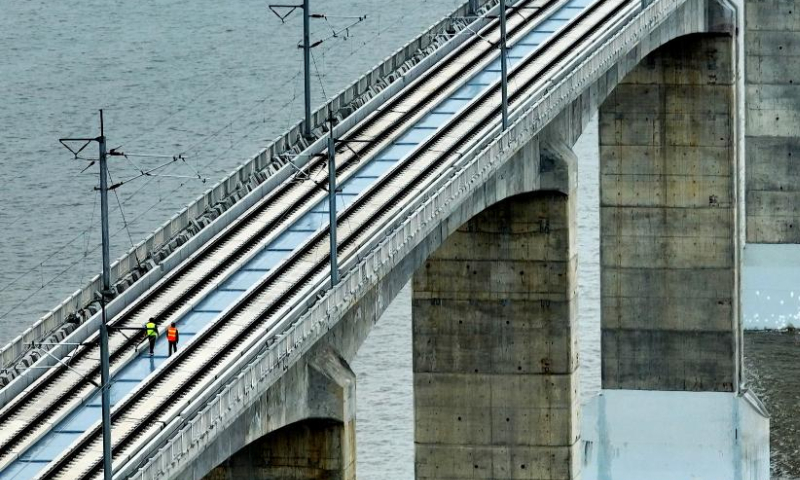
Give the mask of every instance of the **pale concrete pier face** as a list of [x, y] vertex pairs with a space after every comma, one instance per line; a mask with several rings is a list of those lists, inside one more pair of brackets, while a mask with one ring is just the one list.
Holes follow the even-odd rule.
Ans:
[[602, 329], [602, 384], [605, 389], [679, 390], [692, 391], [735, 391], [738, 384], [739, 356], [736, 233], [736, 216], [732, 39], [726, 35], [693, 35], [679, 38], [652, 52], [619, 84], [600, 108], [601, 283]]
[[413, 353], [415, 420], [416, 479], [579, 479], [579, 410], [576, 325], [576, 259], [574, 245], [574, 198], [556, 190], [512, 196], [484, 210], [454, 232], [415, 274], [413, 281]]

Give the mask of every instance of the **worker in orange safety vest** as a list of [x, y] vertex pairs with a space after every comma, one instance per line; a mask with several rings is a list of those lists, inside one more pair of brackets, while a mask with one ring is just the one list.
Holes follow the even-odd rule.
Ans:
[[177, 353], [177, 347], [179, 338], [179, 334], [174, 322], [167, 328], [168, 352], [168, 356], [171, 356], [173, 352]]

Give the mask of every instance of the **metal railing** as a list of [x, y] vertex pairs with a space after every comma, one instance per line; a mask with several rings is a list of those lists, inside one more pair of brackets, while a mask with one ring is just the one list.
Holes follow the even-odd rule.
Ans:
[[[254, 156], [173, 216], [144, 240], [136, 245], [112, 264], [110, 273], [111, 283], [115, 284], [137, 268], [147, 259], [183, 232], [195, 221], [250, 181], [254, 174], [262, 174], [261, 181], [281, 170], [287, 163], [282, 156], [293, 149], [299, 142], [304, 147], [301, 136], [303, 121], [295, 125]], [[469, 4], [465, 3], [389, 56], [367, 73], [337, 94], [331, 101], [317, 109], [312, 115], [313, 129], [325, 123], [331, 110], [336, 112], [345, 107], [384, 80], [387, 76], [397, 72], [406, 62], [433, 44], [437, 35], [445, 34], [454, 21], [469, 17]], [[70, 315], [92, 303], [101, 289], [101, 279], [99, 273], [86, 286], [78, 290], [0, 350], [0, 369], [9, 368], [29, 350], [31, 344], [39, 342], [63, 325]], [[447, 48], [441, 48], [416, 65], [417, 74], [400, 76], [389, 86], [376, 95], [379, 101], [396, 93], [402, 85], [413, 80], [439, 58], [457, 46], [446, 42]], [[358, 122], [372, 111], [368, 109], [361, 109], [353, 112], [348, 118]], [[480, 0], [480, 5], [493, 4], [497, 0]], [[166, 272], [162, 269], [156, 269], [159, 276]]]
[[318, 286], [313, 295], [323, 295], [320, 300], [309, 308], [301, 306], [289, 313], [275, 329], [281, 334], [267, 336], [264, 342], [243, 356], [231, 370], [238, 373], [232, 378], [220, 379], [190, 404], [134, 457], [127, 459], [114, 478], [130, 478], [136, 480], [152, 480], [179, 472], [222, 432], [222, 426], [238, 417], [269, 389], [293, 363], [299, 359], [383, 278], [506, 162], [516, 150], [531, 140], [568, 105], [682, 5], [693, 0], [656, 0], [598, 46], [585, 49], [573, 68], [550, 88], [537, 93], [515, 111], [513, 125], [501, 135], [498, 127], [487, 137], [492, 143], [477, 146], [466, 153], [452, 171], [440, 176], [438, 182], [428, 190], [429, 194], [418, 198], [408, 205], [399, 222], [385, 227], [362, 252], [343, 266], [345, 274], [340, 282], [331, 289], [326, 285]]

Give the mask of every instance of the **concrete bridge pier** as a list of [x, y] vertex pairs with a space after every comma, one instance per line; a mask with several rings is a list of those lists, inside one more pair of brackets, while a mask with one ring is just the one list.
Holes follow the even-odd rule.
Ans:
[[734, 392], [738, 391], [741, 347], [738, 313], [738, 288], [739, 276], [736, 177], [733, 42], [731, 35], [710, 33], [680, 37], [653, 51], [621, 81], [600, 108], [601, 286], [602, 328], [602, 381], [604, 389]]
[[[355, 375], [344, 360], [329, 347], [324, 347], [307, 361], [298, 362], [265, 397], [256, 402], [248, 414], [240, 417], [235, 424], [227, 427], [227, 435], [204, 453], [202, 459], [181, 475], [180, 479], [232, 480], [355, 480], [356, 457], [355, 434]], [[209, 473], [210, 463], [221, 461]]]
[[508, 197], [480, 212], [450, 235], [413, 276], [413, 355], [415, 414], [415, 468], [417, 480], [438, 479], [574, 479], [580, 477], [578, 367], [576, 324], [576, 286], [575, 212], [574, 155], [565, 145], [534, 141], [517, 153], [517, 161], [539, 164], [541, 190]]

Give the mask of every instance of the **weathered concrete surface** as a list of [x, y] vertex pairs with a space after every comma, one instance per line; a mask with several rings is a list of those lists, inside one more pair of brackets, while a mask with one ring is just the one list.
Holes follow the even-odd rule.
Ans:
[[604, 388], [711, 391], [733, 391], [738, 385], [739, 346], [735, 212], [734, 119], [731, 36], [723, 35], [696, 35], [679, 38], [651, 53], [637, 68], [624, 78], [600, 109], [601, 285], [602, 331], [602, 379]]
[[624, 77], [632, 71], [652, 52], [661, 46], [679, 37], [698, 33], [721, 32], [732, 34], [735, 27], [735, 20], [731, 11], [725, 9], [713, 0], [688, 0], [673, 14], [650, 32], [641, 42], [632, 46], [630, 51], [607, 71], [594, 83], [586, 87], [583, 92], [546, 127], [548, 135], [555, 134], [569, 145], [574, 145], [588, 123], [598, 111], [600, 106]]
[[282, 428], [248, 445], [204, 477], [207, 480], [251, 480], [266, 479], [319, 480], [325, 479], [340, 480], [353, 477], [345, 477], [342, 462], [342, 451], [343, 427], [341, 423], [331, 420], [319, 420], [311, 419], [292, 424]]
[[516, 151], [507, 152], [510, 161], [455, 211], [447, 220], [443, 222], [409, 255], [402, 259], [399, 264], [353, 307], [346, 313], [336, 326], [327, 333], [325, 341], [338, 351], [343, 358], [349, 362], [355, 357], [359, 348], [366, 339], [372, 327], [402, 288], [410, 281], [414, 273], [441, 244], [451, 234], [471, 218], [492, 204], [517, 194], [549, 188], [556, 189], [555, 182], [564, 182], [567, 177], [562, 168], [556, 165], [540, 168], [540, 151], [538, 137], [533, 137], [524, 147]]
[[746, 212], [747, 220], [746, 237], [748, 242], [761, 243], [800, 243], [800, 47], [800, 2], [793, 0], [745, 0], [745, 37], [744, 41], [746, 82]]
[[[514, 196], [487, 208], [453, 233], [414, 276], [412, 305], [415, 408], [416, 479], [492, 478], [569, 479], [578, 477], [579, 398], [577, 389], [576, 274], [574, 196], [551, 190]], [[576, 162], [557, 158], [564, 148], [542, 147], [541, 169], [565, 172]]]
[[278, 383], [232, 424], [225, 427], [226, 434], [205, 451], [203, 456], [175, 478], [189, 480], [205, 479], [210, 480], [353, 480], [355, 476], [356, 447], [355, 442], [355, 376], [345, 361], [327, 346], [323, 346], [305, 361], [299, 362], [288, 370]]

